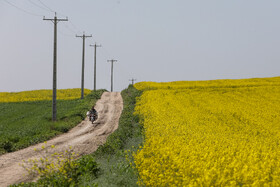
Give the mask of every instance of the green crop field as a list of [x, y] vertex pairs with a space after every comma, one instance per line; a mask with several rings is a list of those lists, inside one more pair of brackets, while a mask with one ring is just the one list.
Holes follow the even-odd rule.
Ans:
[[[82, 157], [77, 160], [73, 161], [73, 163], [78, 163], [76, 167], [71, 168], [65, 173], [68, 177], [64, 178], [60, 176], [63, 175], [59, 172], [54, 173], [50, 176], [48, 175], [44, 175], [36, 182], [21, 183], [13, 186], [14, 187], [41, 186], [114, 186], [137, 186], [138, 175], [135, 169], [131, 167], [131, 163], [133, 160], [132, 153], [136, 151], [142, 143], [143, 139], [142, 134], [142, 127], [137, 120], [139, 120], [138, 116], [133, 115], [135, 105], [137, 98], [141, 95], [141, 91], [137, 90], [132, 86], [130, 86], [121, 92], [124, 104], [122, 114], [119, 120], [119, 124], [118, 129], [109, 136], [105, 144], [99, 147], [97, 151], [92, 154], [82, 156]], [[73, 173], [77, 173], [77, 176], [73, 177]], [[67, 180], [71, 177], [71, 181]], [[80, 173], [76, 171], [82, 171]]]
[[28, 146], [37, 143], [47, 140], [56, 135], [66, 132], [71, 128], [78, 124], [85, 116], [86, 111], [95, 104], [96, 100], [100, 98], [104, 90], [98, 90], [87, 95], [84, 100], [77, 99], [67, 100], [57, 100], [57, 116], [58, 120], [54, 124], [52, 121], [52, 101], [48, 100], [36, 101], [0, 103], [0, 154], [17, 150]]

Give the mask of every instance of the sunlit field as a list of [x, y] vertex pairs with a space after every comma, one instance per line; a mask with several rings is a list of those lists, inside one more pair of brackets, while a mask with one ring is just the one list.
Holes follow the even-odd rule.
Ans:
[[23, 148], [49, 139], [59, 134], [66, 132], [84, 119], [88, 110], [95, 104], [96, 100], [100, 98], [104, 90], [99, 90], [95, 92], [90, 92], [90, 90], [85, 90], [85, 98], [80, 100], [80, 89], [69, 89], [65, 90], [58, 90], [57, 111], [57, 122], [52, 122], [52, 90], [43, 90], [12, 93], [0, 93], [1, 97], [0, 108], [0, 154], [15, 151]]
[[[35, 90], [33, 91], [13, 92], [0, 92], [0, 103], [3, 102], [16, 102], [33, 101], [52, 100], [52, 94], [53, 94], [52, 90]], [[69, 100], [76, 99], [81, 97], [81, 89], [61, 89], [57, 90], [57, 99], [60, 100]], [[91, 92], [92, 91], [88, 89], [84, 89], [84, 94], [85, 96]]]
[[144, 82], [135, 84], [136, 88], [144, 92], [136, 103], [135, 114], [139, 115], [144, 129], [144, 145], [134, 156], [136, 167], [139, 173], [138, 184], [149, 186], [239, 186], [261, 186], [265, 184], [273, 186], [280, 186], [280, 115], [280, 77], [272, 78], [233, 80], [199, 81], [187, 81], [164, 83]]

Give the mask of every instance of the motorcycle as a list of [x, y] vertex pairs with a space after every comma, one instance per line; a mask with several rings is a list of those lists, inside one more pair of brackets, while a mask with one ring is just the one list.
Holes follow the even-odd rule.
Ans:
[[91, 114], [89, 115], [89, 119], [92, 123], [93, 125], [93, 122], [97, 120], [98, 119], [98, 115], [96, 112], [95, 114]]

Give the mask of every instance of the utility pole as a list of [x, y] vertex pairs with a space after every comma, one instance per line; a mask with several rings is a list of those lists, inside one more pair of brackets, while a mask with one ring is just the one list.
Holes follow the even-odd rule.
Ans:
[[89, 45], [92, 47], [94, 47], [94, 91], [96, 91], [96, 48], [99, 47], [103, 47], [101, 45], [97, 45], [96, 43], [93, 45]]
[[107, 62], [111, 62], [111, 93], [113, 90], [113, 63], [118, 61], [113, 59], [111, 60], [107, 60]]
[[52, 21], [54, 24], [54, 43], [53, 60], [53, 93], [52, 110], [52, 121], [56, 121], [56, 116], [57, 112], [56, 105], [56, 99], [57, 81], [57, 23], [60, 21], [68, 21], [68, 18], [64, 19], [58, 19], [55, 12], [55, 15], [54, 19], [46, 19], [44, 16], [43, 20]]
[[133, 79], [128, 80], [132, 82], [132, 85], [134, 85], [134, 81], [136, 81], [136, 79], [132, 78]]
[[84, 64], [85, 48], [85, 38], [90, 37], [92, 37], [92, 35], [86, 36], [84, 32], [82, 36], [75, 35], [77, 36], [75, 37], [81, 37], [83, 40], [82, 56], [82, 70], [81, 85], [81, 99], [85, 98], [84, 97]]

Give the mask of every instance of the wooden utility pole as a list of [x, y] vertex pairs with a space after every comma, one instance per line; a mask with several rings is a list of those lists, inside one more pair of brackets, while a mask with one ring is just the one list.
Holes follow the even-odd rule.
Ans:
[[132, 82], [132, 85], [134, 85], [134, 81], [136, 81], [136, 79], [132, 78], [133, 79], [128, 80]]
[[103, 47], [101, 45], [97, 45], [96, 43], [93, 45], [89, 45], [92, 47], [94, 47], [94, 91], [96, 91], [96, 48], [99, 47]]
[[44, 16], [43, 20], [52, 21], [54, 24], [54, 43], [53, 60], [53, 94], [52, 111], [52, 121], [56, 121], [56, 116], [57, 112], [56, 105], [56, 99], [57, 81], [57, 23], [60, 21], [68, 21], [68, 18], [64, 19], [58, 19], [55, 12], [55, 16], [54, 19], [46, 19]]
[[81, 37], [83, 40], [82, 56], [82, 70], [81, 85], [81, 99], [85, 98], [84, 97], [84, 64], [85, 48], [85, 38], [90, 37], [92, 37], [92, 35], [86, 36], [84, 32], [82, 36], [75, 35], [77, 36], [75, 37]]
[[113, 92], [113, 63], [118, 61], [113, 59], [111, 60], [107, 60], [107, 62], [111, 62], [111, 92]]

